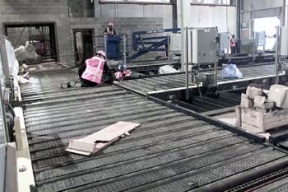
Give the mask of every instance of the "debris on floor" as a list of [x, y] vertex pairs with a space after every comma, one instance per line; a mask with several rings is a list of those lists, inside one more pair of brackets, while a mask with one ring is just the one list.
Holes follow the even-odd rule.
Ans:
[[283, 126], [288, 125], [288, 102], [286, 98], [288, 95], [288, 87], [280, 85], [272, 85], [267, 95], [262, 93], [266, 92], [259, 88], [251, 87], [249, 86], [247, 89], [246, 94], [242, 94], [241, 99], [241, 105], [236, 107], [236, 121], [237, 126], [241, 127], [247, 130], [247, 132], [257, 133], [257, 134], [265, 136], [267, 131], [274, 130], [278, 128]]
[[221, 74], [222, 79], [241, 79], [243, 78], [243, 74], [240, 71], [235, 64], [230, 64], [224, 68], [221, 72], [220, 74]]
[[103, 129], [95, 133], [83, 138], [79, 139], [74, 139], [70, 140], [69, 145], [66, 151], [79, 154], [81, 155], [85, 155], [87, 156], [95, 153], [111, 144], [116, 141], [121, 137], [124, 135], [129, 135], [129, 132], [136, 128], [137, 127], [141, 125], [137, 123], [126, 122], [120, 121]]
[[165, 66], [160, 67], [158, 73], [160, 74], [164, 74], [175, 73], [180, 72], [169, 65], [165, 65]]
[[82, 86], [81, 82], [79, 81], [72, 81], [65, 83], [61, 83], [61, 88], [64, 89], [69, 88], [73, 88], [77, 87], [78, 88]]

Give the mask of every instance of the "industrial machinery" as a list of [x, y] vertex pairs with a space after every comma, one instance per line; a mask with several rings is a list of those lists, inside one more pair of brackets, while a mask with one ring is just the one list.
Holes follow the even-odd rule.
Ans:
[[102, 36], [95, 36], [95, 52], [96, 52], [100, 49], [105, 50], [106, 54], [106, 57], [109, 59], [118, 60], [123, 58], [123, 50], [121, 44], [122, 46], [123, 40], [123, 35], [106, 36]]
[[[251, 54], [255, 55], [257, 54], [261, 54], [265, 52], [266, 38], [266, 33], [264, 32], [255, 32], [254, 34], [254, 38], [252, 39], [243, 39], [240, 41], [241, 53], [242, 54]], [[258, 47], [262, 47], [262, 51], [259, 52], [257, 49]]]
[[261, 52], [264, 53], [265, 53], [266, 37], [266, 32], [265, 31], [261, 32], [256, 32], [255, 34], [256, 46], [258, 47], [258, 51], [260, 46], [262, 48]]
[[[168, 53], [168, 38], [167, 34], [170, 33], [177, 33], [181, 30], [178, 28], [172, 28], [170, 29], [152, 30], [146, 31], [142, 31], [134, 32], [132, 35], [132, 41], [133, 49], [136, 53], [130, 56], [128, 60], [132, 60], [137, 58], [149, 52], [155, 52], [159, 51], [166, 52], [167, 55]], [[165, 35], [160, 35], [163, 34]]]
[[173, 28], [171, 29], [152, 30], [144, 31], [138, 31], [132, 33], [132, 43], [133, 53], [129, 53], [125, 50], [127, 50], [127, 35], [121, 34], [123, 35], [107, 36], [96, 36], [95, 39], [96, 44], [95, 48], [97, 49], [101, 48], [106, 50], [107, 56], [108, 59], [119, 60], [124, 59], [124, 57], [127, 57], [127, 61], [129, 62], [138, 58], [150, 52], [164, 52], [168, 55], [168, 38], [169, 34], [177, 33], [181, 30], [177, 28]]
[[288, 27], [281, 26], [283, 27], [277, 27], [277, 31], [276, 36], [277, 37], [276, 42], [275, 62], [276, 69], [275, 74], [275, 83], [278, 84], [279, 80], [279, 71], [285, 71], [287, 75], [288, 67], [287, 63], [288, 49], [288, 43], [287, 45], [288, 37]]
[[228, 54], [230, 42], [229, 43], [230, 36], [229, 32], [222, 32], [224, 33], [219, 33], [219, 52], [220, 56], [224, 56]]
[[13, 74], [11, 70], [11, 65], [13, 65], [16, 58], [10, 55], [14, 54], [14, 50], [11, 51], [12, 46], [6, 39], [5, 37], [0, 35], [0, 97], [0, 191], [17, 191], [17, 188], [15, 184], [17, 180], [16, 163], [16, 148], [15, 143], [11, 143], [14, 139], [13, 140], [14, 128], [14, 113], [11, 103], [14, 98], [14, 87]]
[[104, 39], [106, 42], [106, 53], [108, 58], [111, 59], [118, 59], [122, 58], [123, 52], [122, 54], [121, 43], [122, 36], [120, 35], [116, 35], [114, 36], [105, 36]]

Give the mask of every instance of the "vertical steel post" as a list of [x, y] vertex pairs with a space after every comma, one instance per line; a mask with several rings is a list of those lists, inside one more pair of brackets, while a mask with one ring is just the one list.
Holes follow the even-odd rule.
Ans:
[[287, 20], [287, 15], [288, 17], [287, 12], [287, 0], [283, 0], [283, 4], [282, 17], [282, 26], [287, 26], [288, 25]]
[[168, 46], [167, 47], [168, 51], [167, 49], [168, 56], [167, 54], [168, 58], [168, 61], [170, 66], [171, 66], [172, 60], [171, 56], [172, 58], [171, 50], [170, 52], [171, 48], [171, 39], [169, 38], [171, 38], [169, 34], [167, 34], [167, 42]]
[[109, 55], [107, 51], [107, 42], [108, 38], [107, 35], [104, 35], [104, 48], [106, 55], [106, 59], [110, 58], [109, 57]]
[[[184, 31], [185, 33], [184, 22], [184, 4], [183, 0], [180, 0], [180, 12], [181, 16], [180, 14], [181, 22], [181, 70], [184, 71], [185, 69], [185, 42], [185, 35]], [[187, 43], [187, 40], [186, 41]]]
[[185, 61], [186, 65], [185, 75], [186, 79], [186, 100], [190, 99], [189, 98], [189, 40], [188, 42], [189, 36], [189, 29], [190, 28], [186, 27], [186, 46], [185, 50], [186, 54], [186, 63]]
[[127, 61], [126, 47], [126, 35], [123, 35], [123, 52], [124, 64], [126, 67]]
[[276, 44], [275, 59], [275, 69], [276, 67], [275, 72], [275, 84], [278, 84], [279, 82], [279, 32], [280, 28], [278, 25], [276, 28]]
[[5, 79], [9, 79], [10, 78], [9, 67], [7, 54], [6, 47], [6, 40], [5, 36], [0, 35], [0, 47], [1, 57], [3, 70], [5, 78]]

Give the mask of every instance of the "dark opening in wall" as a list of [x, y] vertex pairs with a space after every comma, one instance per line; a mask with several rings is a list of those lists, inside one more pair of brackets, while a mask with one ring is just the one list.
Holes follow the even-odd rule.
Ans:
[[9, 40], [12, 44], [15, 50], [15, 54], [19, 63], [23, 63], [30, 64], [51, 61], [58, 61], [58, 56], [56, 46], [55, 27], [53, 23], [33, 24], [26, 23], [24, 24], [5, 24], [5, 32]]
[[94, 55], [94, 51], [93, 44], [94, 44], [93, 39], [94, 30], [92, 29], [75, 29], [74, 31], [73, 29], [74, 38], [73, 36], [74, 44], [74, 49], [76, 65], [81, 65], [86, 59], [90, 58]]

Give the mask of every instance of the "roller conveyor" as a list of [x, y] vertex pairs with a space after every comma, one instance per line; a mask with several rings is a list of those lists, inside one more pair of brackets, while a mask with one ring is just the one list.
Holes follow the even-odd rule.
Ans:
[[[186, 89], [185, 84], [185, 73], [174, 74], [170, 74], [148, 78], [138, 79], [125, 81], [120, 83], [119, 86], [128, 89], [143, 95], [152, 94], [163, 93], [167, 92], [184, 90]], [[218, 77], [218, 85], [233, 83], [238, 82], [243, 82], [251, 80], [262, 79], [275, 76], [275, 65], [260, 65], [258, 66], [253, 66], [247, 67], [249, 66], [239, 68], [242, 73], [245, 76], [241, 79], [231, 80], [220, 79], [222, 78]], [[189, 88], [196, 88], [197, 86], [191, 82], [191, 77], [189, 74]], [[285, 75], [282, 72], [279, 76]]]
[[[248, 139], [228, 131], [213, 123], [200, 120], [185, 113], [161, 105], [135, 94], [114, 86], [107, 86], [96, 88], [90, 88], [60, 89], [60, 83], [75, 78], [74, 74], [67, 71], [53, 71], [53, 75], [49, 73], [37, 74], [31, 79], [32, 83], [22, 86], [23, 101], [25, 106], [24, 116], [35, 181], [39, 191], [121, 191], [190, 191], [200, 191], [219, 188], [218, 183], [227, 183], [238, 185], [248, 179], [253, 179], [261, 169], [260, 175], [288, 164], [288, 155], [284, 152], [262, 144], [258, 144]], [[68, 143], [71, 138], [79, 138], [95, 132], [120, 120], [142, 123], [140, 127], [133, 131], [130, 136], [121, 139], [98, 154], [90, 157], [82, 156], [65, 152]]]

